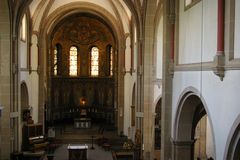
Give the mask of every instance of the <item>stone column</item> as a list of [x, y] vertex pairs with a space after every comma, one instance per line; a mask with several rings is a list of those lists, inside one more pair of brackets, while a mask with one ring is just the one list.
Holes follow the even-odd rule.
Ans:
[[172, 114], [172, 75], [173, 70], [170, 70], [173, 63], [172, 64], [171, 53], [171, 47], [173, 44], [173, 39], [170, 39], [175, 37], [171, 36], [173, 28], [173, 25], [171, 16], [170, 5], [176, 1], [172, 0], [164, 0], [163, 3], [163, 76], [162, 83], [163, 87], [162, 92], [162, 113], [161, 118], [162, 116], [161, 127], [161, 159], [164, 160], [170, 160], [172, 157], [172, 144], [170, 140], [171, 138], [171, 134]]
[[10, 116], [9, 118], [10, 113], [11, 99], [10, 101], [11, 93], [11, 74], [10, 70], [11, 62], [10, 35], [10, 27], [9, 12], [8, 1], [6, 0], [0, 0], [0, 105], [5, 108], [2, 110], [0, 124], [0, 159], [2, 160], [9, 159], [10, 157]]
[[224, 10], [225, 0], [218, 0], [218, 14], [217, 37], [217, 52], [215, 57], [214, 58], [214, 66], [213, 70], [216, 75], [220, 77], [221, 80], [223, 80], [225, 73], [225, 62], [224, 45]]
[[218, 0], [218, 24], [217, 28], [218, 26], [217, 31], [217, 55], [223, 55], [224, 53], [224, 0]]
[[143, 134], [144, 154], [143, 152], [144, 159], [148, 160], [153, 159], [153, 142], [152, 131], [154, 127], [154, 122], [152, 118], [153, 108], [153, 95], [154, 87], [153, 78], [154, 80], [153, 73], [153, 62], [154, 52], [153, 48], [154, 38], [154, 19], [156, 12], [157, 7], [156, 5], [156, 1], [153, 0], [149, 1], [148, 0], [146, 20], [144, 27], [144, 31], [143, 52], [143, 67], [144, 65], [143, 72], [143, 109], [144, 113], [143, 124]]
[[176, 160], [191, 160], [192, 158], [193, 149], [194, 141], [192, 140], [187, 141], [183, 141], [175, 140], [177, 141], [173, 141], [173, 145], [174, 145], [173, 147], [174, 155], [173, 159]]

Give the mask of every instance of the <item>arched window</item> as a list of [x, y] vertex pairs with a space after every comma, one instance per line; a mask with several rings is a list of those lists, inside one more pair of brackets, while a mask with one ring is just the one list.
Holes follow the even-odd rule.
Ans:
[[58, 59], [58, 50], [57, 46], [55, 46], [54, 51], [53, 59], [53, 63], [54, 75], [57, 75], [58, 67], [58, 63], [57, 65]]
[[69, 61], [69, 75], [72, 76], [77, 76], [77, 59], [78, 61], [77, 57], [77, 53], [78, 53], [77, 47], [73, 46], [70, 48]]
[[106, 71], [108, 71], [107, 75], [112, 76], [113, 76], [113, 47], [110, 45], [108, 45], [106, 49], [107, 55], [107, 59], [106, 60], [108, 63], [107, 68], [108, 66], [108, 70]]
[[26, 36], [27, 32], [26, 30], [27, 28], [27, 23], [26, 14], [24, 14], [24, 15], [21, 22], [20, 37], [22, 41], [26, 41], [26, 40], [27, 34]]
[[109, 51], [109, 68], [110, 76], [113, 76], [113, 50], [112, 46], [110, 46]]
[[22, 18], [20, 22], [19, 35], [19, 40], [20, 40], [18, 44], [19, 44], [19, 48], [17, 49], [19, 49], [20, 61], [20, 68], [27, 69], [28, 69], [30, 64], [31, 64], [30, 61], [31, 60], [29, 56], [29, 52], [28, 48], [30, 47], [28, 41], [27, 30], [28, 32], [28, 22], [29, 18], [27, 13], [25, 13]]
[[91, 50], [91, 76], [98, 76], [99, 74], [99, 49], [96, 47], [92, 47]]
[[58, 75], [59, 75], [60, 71], [60, 66], [59, 65], [61, 53], [61, 45], [59, 44], [57, 44], [54, 49], [53, 56], [53, 72], [55, 76]]

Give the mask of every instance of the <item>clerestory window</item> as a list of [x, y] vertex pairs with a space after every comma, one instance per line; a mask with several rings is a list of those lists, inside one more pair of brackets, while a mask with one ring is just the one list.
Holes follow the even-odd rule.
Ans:
[[77, 47], [73, 46], [70, 48], [69, 59], [69, 75], [72, 76], [77, 76], [77, 71], [78, 71], [77, 67], [78, 55], [77, 57], [78, 53]]
[[99, 74], [99, 49], [96, 47], [92, 47], [91, 50], [91, 76], [98, 76]]
[[55, 45], [55, 46], [53, 54], [53, 73], [55, 76], [60, 74], [60, 65], [59, 64], [61, 63], [58, 63], [62, 60], [60, 60], [62, 48], [63, 47], [59, 44]]
[[26, 41], [26, 40], [27, 34], [26, 36], [27, 32], [26, 30], [27, 28], [27, 23], [26, 14], [24, 14], [23, 19], [22, 17], [20, 32], [20, 37], [22, 41]]

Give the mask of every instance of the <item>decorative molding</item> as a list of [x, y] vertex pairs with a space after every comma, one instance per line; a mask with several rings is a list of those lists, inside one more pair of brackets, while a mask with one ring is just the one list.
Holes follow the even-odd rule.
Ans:
[[225, 71], [228, 70], [240, 70], [240, 64], [233, 64], [229, 65], [225, 65]]
[[235, 58], [233, 59], [232, 59], [228, 61], [227, 60], [225, 65], [228, 66], [240, 66], [240, 58]]
[[[175, 65], [174, 68], [174, 72], [191, 71], [212, 71], [214, 67], [214, 63], [212, 62], [203, 62], [205, 63], [200, 64], [202, 63], [197, 63], [185, 64]], [[240, 61], [237, 60], [235, 61], [236, 60], [232, 61], [226, 62], [225, 67], [224, 65], [225, 71], [230, 70], [240, 70]]]
[[213, 66], [213, 62], [205, 62], [201, 63], [195, 63], [183, 64], [179, 64], [174, 66], [174, 70], [175, 72], [180, 71], [208, 71], [212, 70]]
[[219, 76], [219, 77], [221, 80], [222, 82], [225, 75], [225, 55], [223, 54], [217, 54], [214, 58], [214, 65], [212, 69], [215, 75]]

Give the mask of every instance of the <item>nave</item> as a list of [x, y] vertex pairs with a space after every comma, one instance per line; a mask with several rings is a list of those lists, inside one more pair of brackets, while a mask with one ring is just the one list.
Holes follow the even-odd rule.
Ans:
[[[80, 128], [75, 128], [73, 124], [65, 123], [67, 124], [56, 125], [54, 128], [54, 132], [55, 137], [50, 140], [49, 146], [52, 146], [52, 150], [50, 149], [52, 153], [54, 160], [67, 160], [71, 158], [68, 148], [70, 146], [83, 146], [87, 145], [87, 160], [106, 160], [121, 159], [121, 157], [117, 158], [117, 154], [121, 153], [122, 154], [126, 154], [125, 158], [130, 160], [133, 159], [134, 153], [134, 146], [133, 142], [129, 140], [126, 136], [122, 135], [120, 137], [117, 133], [117, 130], [110, 125], [102, 124], [93, 124], [90, 128], [78, 129]], [[51, 137], [52, 133], [49, 133], [49, 137]], [[125, 145], [129, 143], [129, 146]], [[46, 152], [49, 153], [51, 152]], [[51, 154], [46, 154], [49, 155]]]
[[[87, 0], [0, 0], [0, 160], [14, 159], [10, 155], [25, 153], [29, 155], [34, 154], [34, 150], [49, 148], [48, 144], [57, 152], [65, 153], [60, 148], [67, 152], [66, 147], [70, 144], [91, 144], [93, 135], [94, 144], [100, 148], [122, 149], [124, 142], [138, 144], [140, 151], [138, 160], [202, 160], [233, 160], [240, 159], [240, 100], [239, 96], [240, 84], [240, 0]], [[112, 127], [93, 126], [99, 120], [113, 126], [117, 136], [112, 139], [108, 132]], [[47, 135], [49, 127], [54, 127], [56, 135], [51, 141]], [[65, 121], [72, 122], [65, 125]], [[47, 152], [51, 158], [51, 153]]]

